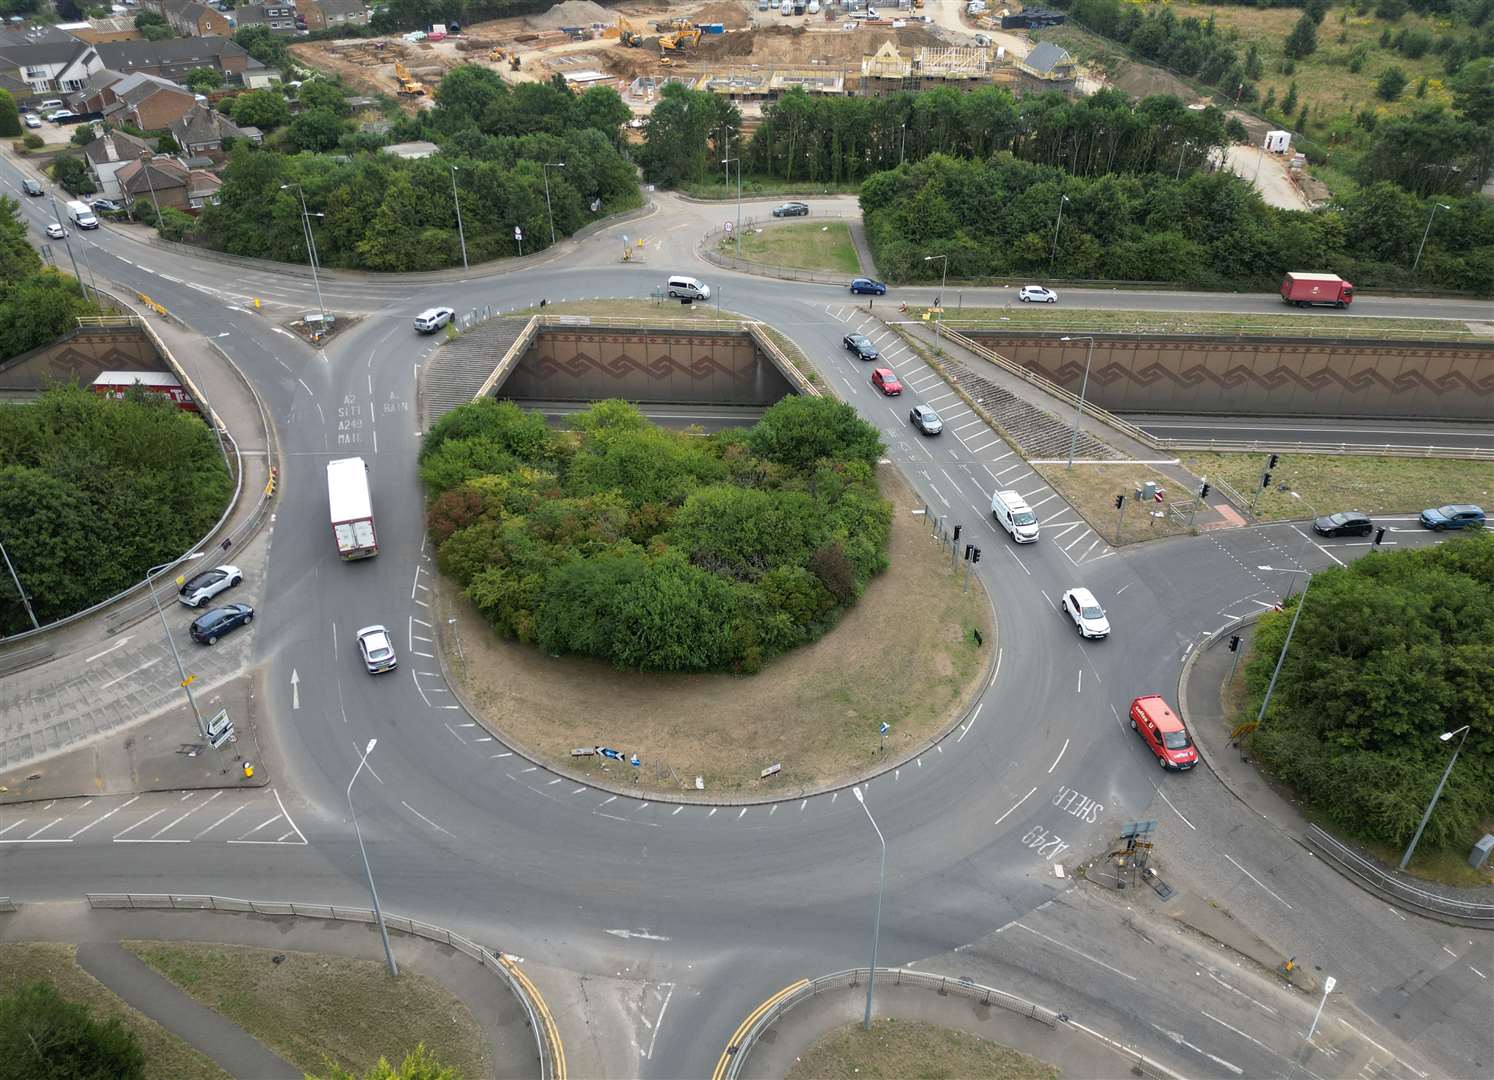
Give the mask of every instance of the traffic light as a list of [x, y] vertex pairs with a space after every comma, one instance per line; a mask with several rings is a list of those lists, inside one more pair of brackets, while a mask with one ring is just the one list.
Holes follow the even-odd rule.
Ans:
[[979, 563], [981, 556], [981, 550], [978, 546], [973, 549], [972, 563]]
[[956, 524], [953, 530], [953, 541], [957, 543], [959, 540], [962, 529], [962, 525]]
[[1199, 492], [1199, 499], [1206, 499], [1210, 492], [1211, 488], [1209, 484], [1205, 481], [1201, 485]]
[[1125, 494], [1118, 494], [1115, 498], [1115, 507], [1117, 510], [1121, 509], [1125, 500]]
[[1373, 544], [1378, 547], [1382, 542], [1386, 531], [1386, 527], [1378, 527], [1375, 536]]
[[1269, 488], [1271, 481], [1271, 472], [1267, 472], [1263, 474], [1261, 485], [1262, 489], [1266, 489]]
[[1234, 652], [1238, 650], [1241, 640], [1241, 636], [1238, 634], [1234, 634], [1229, 640], [1229, 651]]
[[974, 545], [967, 543], [965, 547], [963, 558], [970, 561]]
[[1269, 470], [1277, 467], [1279, 460], [1279, 455], [1274, 453], [1270, 455], [1267, 468]]

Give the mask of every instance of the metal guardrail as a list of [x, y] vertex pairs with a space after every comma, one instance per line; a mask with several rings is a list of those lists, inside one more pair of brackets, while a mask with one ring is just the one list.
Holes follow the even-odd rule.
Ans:
[[760, 323], [748, 323], [745, 327], [753, 340], [783, 371], [787, 372], [801, 394], [816, 397], [823, 397], [822, 392], [789, 356], [772, 339]]
[[0, 913], [14, 912], [18, 910], [18, 906], [10, 897], [0, 897]]
[[1432, 917], [1472, 926], [1494, 929], [1494, 904], [1462, 901], [1421, 888], [1386, 871], [1316, 825], [1308, 825], [1304, 838], [1309, 848], [1348, 877], [1357, 880], [1372, 892], [1399, 901], [1402, 905]]
[[[740, 1077], [755, 1042], [784, 1014], [821, 993], [864, 985], [869, 973], [869, 968], [854, 968], [805, 981], [781, 997], [754, 1019], [744, 1032], [728, 1047], [726, 1068], [718, 1074], [730, 1079]], [[878, 978], [899, 986], [906, 985], [933, 990], [941, 994], [956, 994], [1027, 1017], [1056, 1029], [1060, 1023], [1060, 1014], [1000, 990], [982, 985], [965, 978], [956, 978], [897, 968], [877, 968]]]
[[1494, 461], [1494, 448], [1425, 446], [1415, 446], [1396, 444], [1365, 445], [1251, 440], [1198, 440], [1151, 437], [1152, 444], [1159, 450], [1187, 450], [1225, 452], [1269, 452], [1339, 456], [1412, 457]]
[[[387, 928], [447, 945], [467, 955], [498, 976], [519, 1001], [536, 1042], [541, 1080], [566, 1080], [567, 1072], [563, 1046], [552, 1015], [532, 982], [507, 955], [493, 952], [465, 937], [429, 923], [385, 912], [384, 921]], [[376, 921], [372, 909], [278, 901], [256, 901], [200, 894], [84, 894], [91, 908], [135, 910], [185, 910], [300, 917], [367, 923]]]
[[1457, 345], [1470, 344], [1494, 348], [1494, 338], [1462, 331], [1455, 334], [1429, 329], [1375, 329], [1358, 326], [1353, 334], [1334, 327], [1335, 318], [1331, 316], [1320, 323], [1303, 327], [1279, 328], [1247, 324], [1221, 324], [1180, 329], [1166, 325], [1122, 327], [1066, 322], [1060, 327], [1049, 324], [1011, 320], [1008, 324], [996, 325], [988, 321], [967, 320], [958, 316], [945, 320], [945, 327], [956, 326], [967, 330], [1013, 333], [1090, 334], [1111, 337], [1146, 337], [1150, 339], [1156, 336], [1199, 338], [1232, 337], [1242, 339], [1265, 337], [1323, 339], [1350, 341], [1433, 341]]

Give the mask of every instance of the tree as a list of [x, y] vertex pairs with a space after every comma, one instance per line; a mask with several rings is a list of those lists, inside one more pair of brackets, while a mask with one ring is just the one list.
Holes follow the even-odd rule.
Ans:
[[[363, 1074], [362, 1080], [462, 1080], [454, 1068], [443, 1065], [425, 1047], [422, 1043], [409, 1053], [397, 1067], [391, 1066], [385, 1058], [381, 1057], [376, 1065]], [[359, 1080], [359, 1076], [335, 1066], [331, 1071], [320, 1077], [308, 1077], [308, 1080]]]
[[31, 245], [27, 226], [21, 215], [21, 210], [17, 201], [9, 196], [0, 195], [0, 296], [8, 291], [11, 285], [28, 277], [41, 267], [41, 259], [35, 248]]
[[800, 397], [796, 395], [780, 401], [767, 410], [760, 421], [750, 431], [750, 445], [756, 455], [803, 472], [823, 458], [858, 460], [873, 465], [883, 450], [877, 431], [860, 418], [848, 404], [827, 398]]
[[64, 154], [55, 159], [52, 168], [52, 175], [65, 190], [74, 195], [85, 195], [97, 191], [87, 164], [80, 158]]
[[1306, 0], [1304, 7], [1305, 13], [1311, 18], [1315, 25], [1321, 25], [1330, 7], [1330, 0]]
[[345, 129], [344, 122], [330, 109], [314, 108], [303, 112], [292, 121], [288, 130], [289, 139], [302, 151], [323, 152], [334, 149]]
[[232, 115], [236, 123], [270, 130], [285, 123], [290, 119], [289, 107], [284, 97], [277, 89], [258, 89], [243, 92], [232, 99]]
[[93, 124], [81, 124], [74, 131], [70, 141], [72, 145], [81, 147], [86, 146], [97, 138], [97, 131]]
[[1286, 56], [1295, 59], [1303, 59], [1315, 52], [1317, 48], [1317, 23], [1310, 14], [1304, 12], [1283, 44], [1283, 50]]
[[162, 207], [157, 222], [157, 228], [161, 238], [174, 242], [180, 242], [196, 226], [196, 219], [184, 212], [172, 207]]
[[65, 1000], [51, 984], [38, 981], [21, 986], [0, 999], [0, 1075], [25, 1077], [29, 1080], [141, 1080], [145, 1075], [145, 1056], [137, 1037], [117, 1016], [104, 1021], [95, 1020], [85, 1005]]
[[1393, 66], [1384, 70], [1376, 81], [1376, 95], [1385, 101], [1392, 102], [1399, 98], [1408, 83], [1408, 77], [1399, 67]]
[[142, 10], [135, 15], [133, 22], [136, 29], [143, 31], [150, 26], [167, 26], [167, 20], [158, 11]]
[[184, 79], [185, 85], [196, 93], [206, 94], [221, 87], [223, 82], [222, 75], [218, 70], [211, 68], [195, 68], [188, 72]]
[[283, 40], [265, 24], [255, 24], [237, 29], [233, 36], [233, 41], [267, 66], [283, 70], [288, 66], [290, 59], [289, 53]]
[[1281, 100], [1281, 110], [1283, 115], [1289, 117], [1298, 105], [1298, 90], [1296, 82], [1294, 80], [1289, 86], [1286, 96]]
[[320, 110], [329, 112], [338, 117], [346, 117], [351, 111], [342, 88], [336, 84], [323, 79], [317, 79], [303, 83], [296, 93], [303, 110]]
[[0, 136], [14, 137], [22, 134], [22, 130], [19, 112], [14, 98], [9, 91], [0, 90]]
[[142, 38], [148, 41], [155, 42], [171, 39], [175, 36], [171, 28], [163, 23], [147, 25], [140, 30]]

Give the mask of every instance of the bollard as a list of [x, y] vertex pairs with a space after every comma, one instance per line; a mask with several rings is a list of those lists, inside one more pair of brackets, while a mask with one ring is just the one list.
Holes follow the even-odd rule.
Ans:
[[254, 767], [251, 761], [246, 760], [243, 764], [243, 779], [251, 779], [254, 774]]

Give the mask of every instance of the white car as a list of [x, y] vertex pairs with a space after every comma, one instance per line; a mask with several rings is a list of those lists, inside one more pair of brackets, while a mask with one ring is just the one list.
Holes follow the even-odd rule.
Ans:
[[1073, 621], [1080, 636], [1089, 639], [1103, 639], [1110, 635], [1110, 626], [1106, 614], [1090, 590], [1083, 587], [1077, 587], [1067, 591], [1063, 597], [1063, 610]]
[[26, 113], [23, 118], [25, 125], [30, 128], [39, 128], [43, 125], [40, 117], [33, 113]]
[[230, 565], [222, 565], [212, 569], [201, 572], [187, 579], [179, 588], [179, 602], [190, 607], [202, 607], [206, 602], [229, 588], [242, 582], [244, 576], [238, 567]]
[[425, 310], [415, 317], [414, 326], [417, 332], [424, 334], [432, 334], [450, 323], [454, 316], [454, 310], [448, 307], [438, 307]]
[[49, 238], [58, 239], [64, 239], [68, 234], [64, 226], [57, 222], [51, 222], [46, 225], [46, 234]]
[[1029, 285], [1021, 288], [1018, 295], [1019, 300], [1023, 302], [1033, 302], [1054, 303], [1058, 302], [1058, 294], [1044, 287], [1035, 285]]
[[357, 630], [357, 641], [360, 654], [369, 673], [373, 674], [391, 670], [398, 666], [393, 645], [387, 629], [381, 625], [374, 625]]

